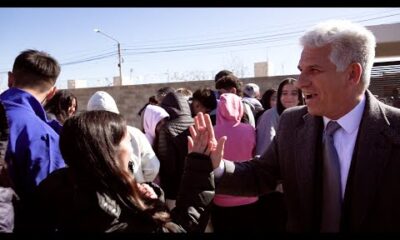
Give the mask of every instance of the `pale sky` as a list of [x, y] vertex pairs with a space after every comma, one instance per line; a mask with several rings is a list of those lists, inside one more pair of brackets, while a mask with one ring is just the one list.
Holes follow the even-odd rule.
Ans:
[[128, 84], [140, 84], [192, 80], [197, 78], [212, 79], [215, 73], [224, 68], [232, 70], [240, 77], [254, 77], [254, 63], [268, 61], [272, 67], [270, 74], [275, 75], [298, 74], [297, 66], [301, 49], [298, 44], [298, 38], [308, 28], [321, 21], [336, 18], [352, 20], [367, 26], [400, 22], [400, 8], [0, 8], [0, 89], [5, 89], [7, 85], [7, 71], [11, 70], [14, 59], [23, 50], [31, 48], [48, 52], [62, 64], [62, 71], [57, 82], [57, 88], [66, 88], [68, 79], [86, 80], [88, 87], [110, 85], [113, 77], [119, 75], [118, 67], [117, 44], [112, 40], [92, 30], [97, 28], [120, 42], [123, 60], [122, 69], [124, 81]]

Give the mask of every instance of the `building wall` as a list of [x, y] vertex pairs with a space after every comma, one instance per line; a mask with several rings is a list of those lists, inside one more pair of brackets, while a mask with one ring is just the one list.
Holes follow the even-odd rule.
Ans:
[[[150, 96], [155, 95], [156, 91], [161, 88], [166, 86], [170, 86], [174, 88], [184, 87], [189, 89], [194, 92], [197, 89], [203, 87], [209, 87], [214, 89], [214, 80], [206, 80], [204, 81], [193, 81], [168, 83], [133, 85], [102, 87], [75, 89], [67, 89], [70, 91], [78, 98], [78, 111], [82, 111], [86, 110], [87, 103], [91, 95], [92, 95], [97, 91], [105, 91], [112, 95], [118, 106], [120, 113], [124, 115], [130, 125], [137, 127], [140, 127], [140, 118], [138, 115], [139, 110], [147, 103]], [[287, 76], [260, 77], [254, 78], [242, 78], [243, 84], [251, 82], [258, 84], [260, 87], [260, 92], [262, 93], [269, 88], [273, 87], [277, 88], [278, 84], [286, 77], [297, 77], [297, 75], [291, 75]]]

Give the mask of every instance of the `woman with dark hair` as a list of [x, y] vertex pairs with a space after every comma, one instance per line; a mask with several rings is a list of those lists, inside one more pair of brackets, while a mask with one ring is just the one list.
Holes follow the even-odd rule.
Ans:
[[279, 85], [277, 93], [277, 102], [276, 106], [268, 110], [261, 115], [257, 123], [257, 134], [256, 155], [261, 155], [268, 147], [276, 133], [276, 130], [278, 126], [280, 116], [283, 111], [288, 108], [296, 106], [303, 105], [304, 102], [301, 90], [295, 86], [296, 79], [292, 78], [285, 78]]
[[[295, 84], [297, 80], [293, 78], [286, 78], [279, 84], [277, 94], [277, 101], [276, 106], [271, 108], [263, 113], [259, 118], [256, 131], [257, 132], [256, 155], [262, 155], [267, 149], [275, 135], [279, 122], [280, 116], [285, 109], [296, 106], [303, 105], [304, 102], [301, 90], [296, 87]], [[260, 229], [264, 229], [266, 231], [284, 231], [286, 223], [286, 209], [283, 198], [283, 193], [282, 184], [279, 184], [275, 190], [259, 197], [259, 213], [261, 214], [263, 221], [260, 221]]]
[[70, 117], [76, 113], [78, 109], [78, 104], [77, 99], [70, 91], [66, 90], [57, 90], [57, 91], [53, 97], [48, 101], [44, 107], [44, 110], [45, 108], [47, 114], [47, 118], [53, 120], [58, 120], [62, 125], [68, 117]]
[[276, 93], [277, 93], [276, 89], [271, 88], [267, 90], [266, 90], [262, 97], [260, 101], [264, 109], [267, 110], [271, 108], [276, 106], [277, 99], [276, 98]]
[[[190, 184], [183, 184], [176, 208], [170, 213], [163, 201], [163, 191], [154, 183], [138, 184], [128, 168], [132, 149], [126, 123], [121, 115], [101, 110], [84, 112], [78, 116], [73, 116], [66, 121], [60, 135], [60, 149], [68, 167], [54, 172], [39, 185], [35, 200], [36, 219], [32, 226], [39, 231], [84, 232], [168, 232], [203, 231], [207, 222], [207, 217], [204, 210], [211, 201], [214, 189], [211, 177], [199, 179], [191, 173], [192, 169], [197, 169], [195, 160], [187, 161], [187, 167], [183, 179], [183, 183], [190, 182]], [[212, 165], [207, 171], [212, 172]]]
[[267, 89], [262, 96], [261, 100], [260, 101], [262, 105], [263, 109], [263, 110], [257, 113], [255, 117], [257, 123], [260, 116], [266, 111], [271, 108], [276, 106], [277, 98], [276, 100], [276, 95], [277, 91], [275, 89], [271, 88], [269, 89]]

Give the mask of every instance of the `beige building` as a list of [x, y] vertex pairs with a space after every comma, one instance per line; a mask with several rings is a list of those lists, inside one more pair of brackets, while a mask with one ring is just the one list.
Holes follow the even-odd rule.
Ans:
[[67, 83], [67, 87], [68, 89], [85, 88], [87, 87], [87, 81], [85, 80], [68, 80]]
[[270, 62], [266, 61], [267, 62], [260, 62], [254, 63], [254, 77], [261, 77], [272, 76], [273, 69], [272, 68], [272, 64]]
[[400, 57], [400, 23], [393, 24], [387, 24], [370, 26], [366, 27], [373, 32], [375, 36], [377, 41], [376, 54], [376, 58], [391, 57]]

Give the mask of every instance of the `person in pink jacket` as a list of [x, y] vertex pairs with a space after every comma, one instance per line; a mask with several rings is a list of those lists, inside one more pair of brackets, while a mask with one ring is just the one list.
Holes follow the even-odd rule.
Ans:
[[[227, 136], [223, 157], [231, 160], [241, 162], [245, 159], [249, 160], [254, 157], [256, 142], [256, 132], [254, 127], [249, 124], [241, 123], [241, 119], [244, 113], [244, 107], [240, 97], [231, 93], [225, 93], [220, 96], [220, 100], [217, 107], [217, 116], [216, 125], [214, 126], [215, 136], [218, 139], [223, 136]], [[257, 214], [257, 205], [258, 197], [246, 197], [216, 194], [214, 200], [214, 204], [211, 215], [212, 224], [215, 232], [246, 232], [256, 230], [258, 221]]]

